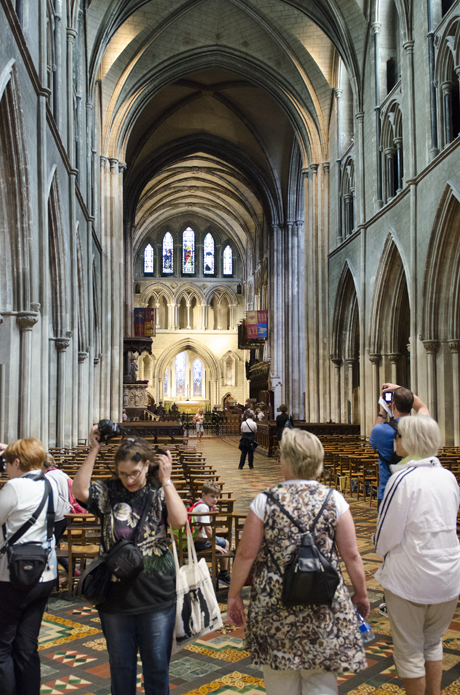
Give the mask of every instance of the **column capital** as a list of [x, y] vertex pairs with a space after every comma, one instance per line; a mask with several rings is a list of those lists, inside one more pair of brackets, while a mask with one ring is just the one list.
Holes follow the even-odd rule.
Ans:
[[371, 26], [372, 26], [372, 28], [373, 34], [377, 34], [380, 32], [381, 24], [380, 22], [373, 22]]
[[95, 367], [99, 364], [100, 360], [100, 356], [96, 356], [94, 359], [94, 365]]
[[39, 316], [37, 312], [27, 312], [19, 312], [16, 316], [16, 320], [18, 327], [21, 332], [32, 331], [34, 325], [38, 322]]
[[435, 354], [438, 352], [440, 345], [440, 341], [438, 340], [422, 340], [422, 343], [427, 354]]
[[55, 343], [56, 350], [60, 353], [61, 353], [66, 351], [70, 344], [70, 340], [67, 338], [62, 337], [58, 337], [53, 339]]
[[401, 356], [401, 354], [399, 353], [392, 353], [387, 355], [390, 361], [391, 362], [395, 364], [400, 360]]
[[118, 168], [120, 173], [125, 171], [127, 167], [127, 163], [125, 162], [119, 162], [118, 164]]
[[117, 158], [113, 157], [109, 157], [108, 159], [110, 164], [110, 170], [115, 169], [119, 162]]
[[410, 40], [403, 43], [403, 47], [407, 54], [412, 55], [414, 52], [414, 44], [415, 44], [414, 40]]
[[445, 81], [441, 83], [441, 89], [444, 94], [449, 94], [452, 92], [454, 85], [455, 84], [451, 81]]
[[372, 353], [368, 355], [369, 361], [374, 365], [379, 365], [381, 360], [381, 354], [373, 353]]
[[75, 43], [75, 40], [78, 34], [78, 33], [75, 29], [68, 27], [67, 26], [66, 33], [68, 43], [73, 44]]
[[315, 163], [311, 163], [309, 169], [310, 170], [312, 174], [316, 174], [319, 166], [319, 164]]
[[451, 352], [455, 354], [460, 352], [460, 340], [449, 340], [448, 343], [449, 348]]
[[342, 359], [339, 357], [335, 357], [331, 356], [330, 358], [332, 363], [338, 368], [342, 365]]
[[325, 173], [329, 173], [330, 167], [330, 162], [323, 162], [322, 164], [323, 172]]
[[102, 155], [100, 157], [100, 162], [102, 167], [105, 167], [107, 162], [107, 157]]
[[88, 353], [86, 352], [78, 352], [78, 363], [81, 364], [87, 359], [88, 355]]
[[349, 367], [353, 367], [357, 360], [355, 359], [357, 358], [348, 358], [347, 357], [346, 362]]
[[358, 122], [363, 122], [364, 120], [364, 116], [365, 116], [364, 112], [359, 112], [355, 114], [355, 117]]
[[304, 178], [306, 178], [308, 177], [309, 169], [308, 167], [304, 167], [301, 169], [301, 173]]
[[343, 90], [344, 89], [339, 88], [335, 88], [334, 91], [336, 97], [338, 100], [342, 96]]

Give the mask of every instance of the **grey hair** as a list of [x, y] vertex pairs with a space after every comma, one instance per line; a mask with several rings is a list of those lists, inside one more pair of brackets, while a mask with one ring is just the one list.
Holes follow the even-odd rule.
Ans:
[[314, 435], [306, 431], [298, 429], [284, 429], [280, 446], [280, 452], [284, 460], [289, 466], [294, 475], [301, 479], [313, 480], [319, 476], [323, 468], [324, 450], [320, 440]]
[[442, 442], [439, 427], [436, 421], [432, 418], [426, 415], [417, 415], [402, 417], [398, 422], [398, 431], [401, 436], [402, 445], [409, 455], [417, 457], [426, 458], [437, 454]]

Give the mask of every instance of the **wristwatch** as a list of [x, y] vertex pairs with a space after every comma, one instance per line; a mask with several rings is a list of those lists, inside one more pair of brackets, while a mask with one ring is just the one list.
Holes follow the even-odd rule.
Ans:
[[384, 415], [380, 413], [378, 413], [377, 417], [381, 417], [382, 419], [386, 419], [386, 415]]
[[163, 482], [163, 487], [165, 487], [173, 485], [172, 481], [169, 478], [169, 480], [164, 483]]

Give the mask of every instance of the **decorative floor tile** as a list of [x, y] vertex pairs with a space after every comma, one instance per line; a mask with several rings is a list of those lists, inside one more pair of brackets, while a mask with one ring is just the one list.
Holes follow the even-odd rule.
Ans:
[[108, 662], [85, 670], [88, 673], [103, 678], [110, 678], [110, 665]]
[[87, 642], [83, 643], [83, 647], [91, 648], [97, 651], [105, 651], [107, 650], [107, 646], [106, 641], [104, 637], [103, 637]]
[[234, 663], [244, 659], [250, 656], [250, 653], [242, 650], [240, 651], [234, 648], [220, 649], [211, 648], [200, 646], [196, 644], [193, 644], [186, 647], [187, 650], [230, 663]]
[[393, 655], [393, 646], [391, 642], [383, 640], [380, 640], [366, 647], [366, 653], [374, 656], [378, 656], [384, 658], [389, 657]]
[[69, 620], [45, 613], [43, 617], [39, 638], [39, 650], [47, 649], [56, 646], [78, 639], [102, 632], [102, 631], [80, 623], [76, 623]]
[[91, 684], [92, 683], [72, 675], [69, 675], [41, 686], [40, 695], [60, 695], [63, 693], [68, 693], [79, 689], [80, 688]]
[[170, 664], [170, 675], [174, 678], [180, 678], [188, 682], [190, 682], [196, 678], [200, 678], [221, 668], [221, 666], [188, 657], [184, 657], [184, 658], [176, 660]]
[[72, 610], [73, 611], [67, 611], [69, 614], [82, 616], [86, 616], [96, 614], [98, 613], [97, 609], [90, 605], [91, 606], [86, 606], [77, 608]]
[[195, 690], [189, 691], [186, 695], [208, 695], [208, 693], [216, 693], [216, 695], [229, 695], [233, 693], [239, 693], [242, 695], [254, 695], [257, 693], [265, 693], [264, 681], [249, 675], [237, 672], [232, 673], [224, 676], [220, 679], [212, 682]]
[[54, 673], [58, 673], [58, 669], [52, 667], [42, 662], [40, 666], [41, 680], [50, 676]]
[[68, 665], [69, 667], [73, 667], [86, 664], [96, 660], [96, 657], [91, 657], [81, 653], [74, 651], [60, 651], [53, 654], [46, 654], [47, 657], [64, 664]]
[[397, 677], [397, 673], [395, 665], [393, 665], [381, 672], [381, 675], [395, 677]]
[[443, 660], [442, 667], [443, 671], [447, 671], [456, 666], [457, 666], [460, 661], [460, 655], [456, 654], [450, 654], [444, 653], [443, 656]]

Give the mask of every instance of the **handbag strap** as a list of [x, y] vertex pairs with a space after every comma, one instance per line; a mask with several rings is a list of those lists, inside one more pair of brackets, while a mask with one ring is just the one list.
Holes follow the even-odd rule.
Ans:
[[46, 518], [47, 526], [47, 541], [50, 541], [53, 535], [54, 529], [55, 512], [54, 507], [54, 502], [51, 485], [48, 479], [42, 474], [39, 476], [23, 476], [36, 480], [44, 480], [45, 488], [41, 502], [32, 515], [11, 537], [5, 544], [0, 551], [0, 556], [4, 554], [8, 548], [13, 545], [35, 524], [43, 509], [48, 498], [48, 506]]
[[[264, 491], [264, 494], [274, 502], [289, 519], [302, 533], [306, 532], [287, 510], [272, 493]], [[312, 535], [315, 528], [318, 520], [327, 504], [334, 490], [330, 489], [324, 501], [311, 526], [308, 530]]]

